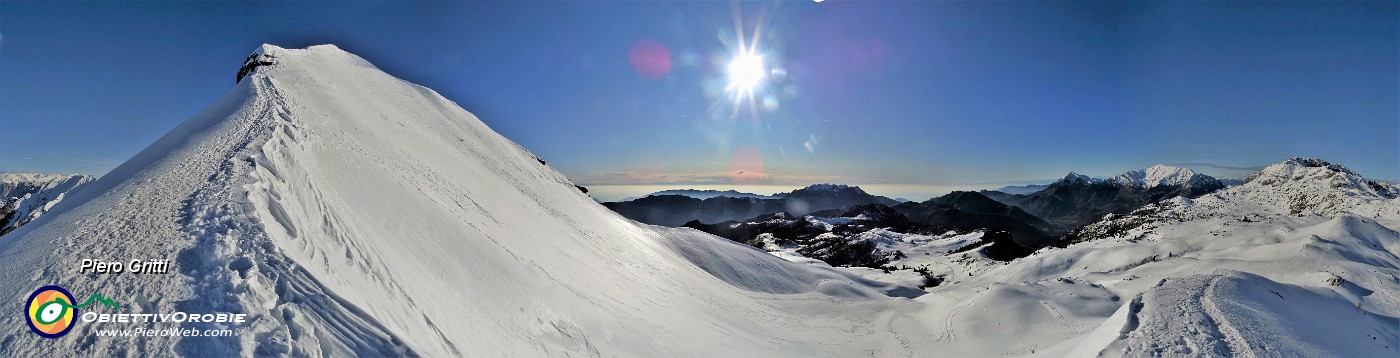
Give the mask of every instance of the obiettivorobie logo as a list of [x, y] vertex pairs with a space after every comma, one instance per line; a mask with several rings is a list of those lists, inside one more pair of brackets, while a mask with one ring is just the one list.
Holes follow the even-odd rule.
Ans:
[[[24, 311], [28, 325], [35, 334], [45, 338], [59, 338], [69, 333], [77, 322], [98, 325], [93, 331], [98, 337], [163, 337], [167, 336], [190, 337], [220, 337], [237, 335], [235, 328], [248, 322], [247, 314], [224, 312], [188, 312], [180, 311], [167, 313], [95, 312], [90, 310], [79, 314], [77, 310], [99, 303], [109, 308], [120, 310], [122, 306], [99, 294], [93, 294], [80, 304], [70, 292], [59, 286], [51, 285], [38, 288], [25, 302]], [[148, 327], [152, 325], [171, 324], [180, 325], [193, 324], [203, 327]], [[142, 325], [133, 329], [130, 325]]]
[[76, 309], [89, 306], [95, 302], [99, 302], [106, 306], [114, 308], [121, 308], [116, 303], [98, 294], [94, 294], [81, 304], [75, 304], [75, 300], [72, 294], [61, 286], [43, 286], [31, 294], [26, 303], [25, 312], [28, 325], [35, 334], [47, 338], [57, 338], [65, 335], [73, 329]]

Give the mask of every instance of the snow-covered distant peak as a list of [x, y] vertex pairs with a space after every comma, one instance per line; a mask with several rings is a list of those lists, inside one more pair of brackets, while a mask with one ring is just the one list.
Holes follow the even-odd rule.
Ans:
[[1064, 178], [1058, 181], [1063, 183], [1078, 184], [1085, 184], [1097, 182], [1098, 180], [1091, 177], [1073, 172], [1069, 172]]
[[[1100, 222], [1088, 225], [1067, 236], [1091, 238], [1128, 232], [1127, 228], [1143, 226], [1152, 222], [1201, 220], [1231, 218], [1243, 221], [1274, 221], [1289, 217], [1337, 217], [1352, 215], [1369, 218], [1400, 220], [1400, 190], [1388, 183], [1369, 180], [1339, 164], [1333, 164], [1319, 159], [1292, 158], [1272, 165], [1253, 175], [1243, 184], [1226, 188], [1194, 199], [1180, 197], [1148, 205], [1127, 215], [1111, 215]], [[1069, 241], [1083, 241], [1072, 237]]]
[[1260, 188], [1277, 188], [1282, 190], [1297, 191], [1324, 192], [1345, 196], [1368, 198], [1394, 198], [1400, 195], [1400, 188], [1385, 182], [1368, 180], [1343, 165], [1330, 163], [1322, 159], [1294, 157], [1269, 166], [1263, 170], [1247, 178], [1243, 187]]
[[1061, 179], [1057, 183], [1082, 185], [1089, 184], [1100, 184], [1104, 183], [1143, 188], [1151, 188], [1159, 186], [1194, 187], [1213, 187], [1223, 186], [1218, 179], [1203, 174], [1197, 173], [1190, 169], [1159, 164], [1144, 169], [1128, 171], [1111, 177], [1100, 179], [1072, 172]]
[[1259, 178], [1278, 180], [1302, 180], [1308, 178], [1329, 178], [1340, 175], [1360, 176], [1343, 165], [1330, 163], [1322, 159], [1294, 157], [1269, 166], [1263, 170], [1247, 178], [1245, 182], [1252, 182]]
[[81, 174], [49, 174], [21, 172], [19, 173], [0, 173], [0, 235], [10, 232], [36, 219], [62, 200], [67, 193], [96, 179], [90, 176]]
[[1164, 185], [1181, 187], [1213, 182], [1218, 184], [1218, 180], [1209, 176], [1197, 173], [1190, 169], [1159, 164], [1140, 170], [1135, 170], [1123, 173], [1105, 180], [1123, 185], [1150, 188]]
[[86, 178], [91, 181], [91, 177], [83, 174], [55, 174], [45, 173], [23, 172], [8, 172], [6, 173], [0, 173], [0, 182], [8, 183], [23, 182], [28, 182], [32, 183], [65, 180], [72, 178]]

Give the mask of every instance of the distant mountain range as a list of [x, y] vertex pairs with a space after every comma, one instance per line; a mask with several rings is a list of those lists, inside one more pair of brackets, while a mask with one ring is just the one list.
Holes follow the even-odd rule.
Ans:
[[678, 195], [701, 199], [707, 199], [717, 197], [744, 198], [767, 199], [772, 199], [777, 198], [776, 196], [756, 194], [752, 193], [741, 192], [734, 190], [724, 190], [726, 191], [712, 190], [684, 189], [674, 189], [655, 192], [646, 196]]
[[[798, 217], [816, 211], [847, 208], [865, 204], [899, 205], [897, 200], [869, 194], [858, 187], [834, 184], [816, 184], [790, 192], [775, 194], [767, 198], [755, 197], [733, 197], [722, 195], [701, 199], [686, 195], [665, 194], [618, 202], [607, 202], [602, 204], [627, 218], [654, 225], [679, 226], [693, 220], [708, 223], [748, 219], [759, 215], [785, 212]], [[712, 194], [693, 190], [677, 190], [676, 193], [691, 193]]]
[[1122, 214], [1151, 203], [1179, 196], [1193, 198], [1226, 187], [1220, 180], [1185, 168], [1157, 165], [1145, 169], [1126, 172], [1109, 178], [1093, 178], [1072, 172], [1040, 191], [1029, 194], [1011, 194], [994, 191], [982, 191], [986, 196], [1006, 204], [1016, 206], [1050, 223], [1061, 233], [1098, 220], [1110, 213]]
[[[859, 205], [878, 204], [887, 207], [910, 222], [925, 225], [938, 225], [968, 230], [983, 229], [1007, 232], [1018, 244], [1034, 248], [1047, 246], [1066, 232], [1098, 220], [1108, 213], [1123, 214], [1151, 203], [1179, 196], [1195, 197], [1226, 187], [1220, 180], [1185, 168], [1158, 165], [1143, 169], [1130, 171], [1106, 178], [1095, 178], [1071, 172], [1063, 178], [1050, 184], [1007, 187], [1003, 189], [1025, 194], [990, 191], [975, 192], [959, 191], [922, 202], [905, 202], [869, 194], [855, 185], [819, 184], [788, 192], [766, 196], [735, 191], [681, 189], [663, 191], [638, 199], [602, 204], [623, 216], [648, 224], [673, 226], [738, 222], [781, 213], [793, 218], [819, 214], [830, 216]], [[751, 237], [736, 241], [747, 242]]]
[[1043, 190], [1051, 184], [1028, 184], [1030, 185], [1012, 186], [1007, 186], [992, 190], [1009, 194], [1029, 194]]
[[77, 174], [2, 173], [0, 177], [0, 236], [8, 233], [38, 218], [54, 205], [62, 201], [66, 193], [94, 180], [94, 177]]

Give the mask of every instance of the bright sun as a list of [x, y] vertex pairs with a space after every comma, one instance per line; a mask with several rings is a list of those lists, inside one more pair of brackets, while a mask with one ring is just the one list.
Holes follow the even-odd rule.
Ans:
[[754, 88], [760, 85], [765, 77], [765, 65], [762, 56], [749, 51], [741, 51], [727, 66], [728, 79], [730, 87], [742, 92], [752, 92]]

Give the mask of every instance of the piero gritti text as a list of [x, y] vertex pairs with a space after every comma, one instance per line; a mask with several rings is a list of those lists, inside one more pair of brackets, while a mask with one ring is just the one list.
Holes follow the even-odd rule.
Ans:
[[109, 261], [90, 259], [84, 259], [80, 262], [78, 272], [83, 273], [112, 274], [132, 273], [130, 274], [167, 274], [170, 272], [171, 264], [170, 260], [164, 259], [134, 259], [126, 262], [120, 261]]

